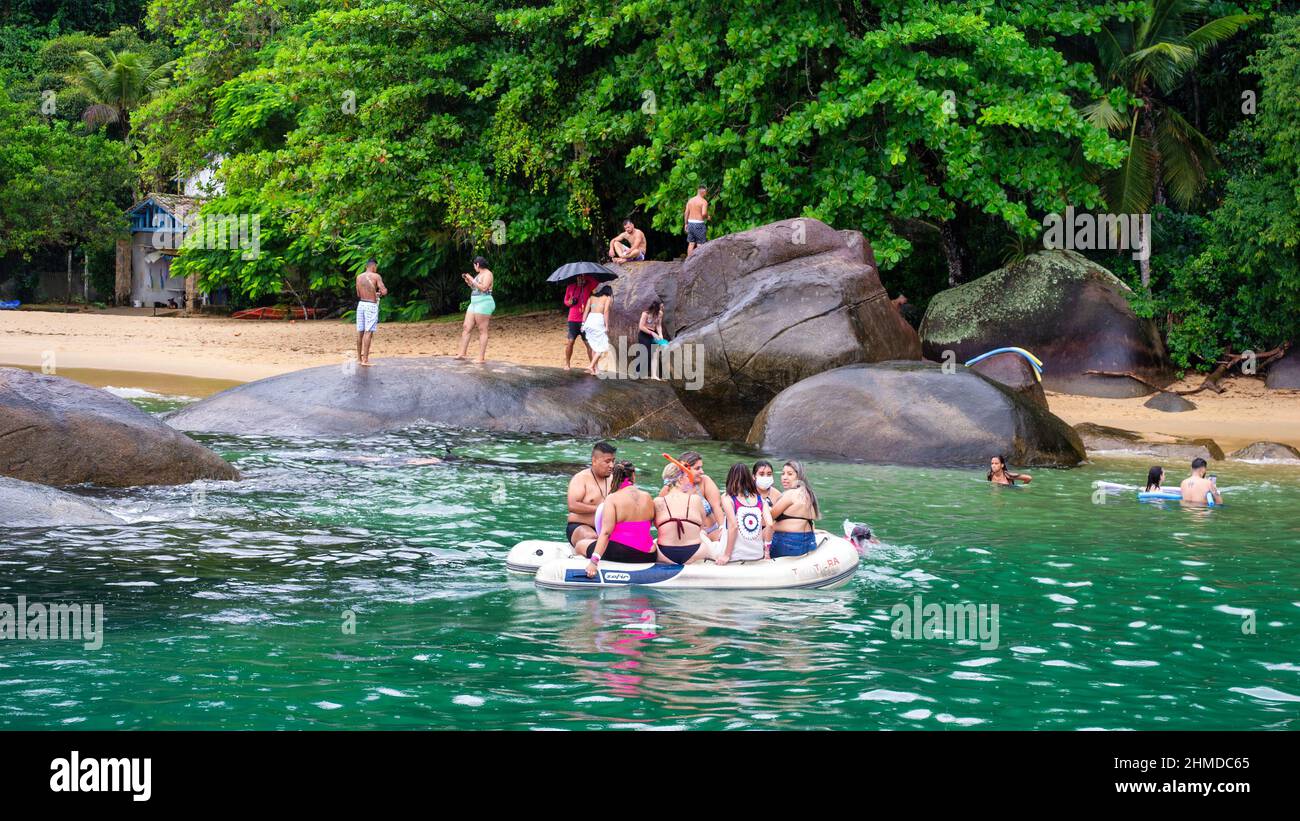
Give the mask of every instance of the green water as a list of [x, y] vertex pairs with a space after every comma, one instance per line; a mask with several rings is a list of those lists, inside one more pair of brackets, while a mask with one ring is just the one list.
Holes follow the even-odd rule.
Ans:
[[[77, 642], [0, 641], [0, 728], [406, 728], [549, 729], [615, 728], [1060, 729], [1295, 729], [1300, 726], [1300, 469], [1227, 463], [1216, 467], [1230, 504], [1210, 512], [1136, 503], [1128, 493], [1095, 504], [1093, 481], [1138, 482], [1146, 462], [1111, 460], [1068, 471], [1037, 470], [1027, 490], [994, 489], [972, 471], [816, 464], [809, 469], [833, 530], [845, 518], [871, 522], [887, 544], [869, 554], [851, 585], [836, 591], [750, 594], [682, 591], [545, 592], [504, 572], [504, 552], [518, 539], [562, 535], [566, 476], [588, 457], [590, 442], [563, 438], [483, 436], [425, 428], [352, 441], [201, 437], [243, 471], [244, 482], [92, 494], [137, 521], [118, 527], [9, 532], [0, 551], [0, 601], [103, 603], [107, 624], [103, 649], [88, 652]], [[924, 603], [998, 605], [998, 646], [985, 648], [977, 640], [893, 638], [891, 609], [920, 595]], [[731, 460], [755, 455], [736, 446], [705, 443], [706, 469], [719, 480]], [[620, 442], [620, 453], [657, 472], [663, 443]], [[444, 454], [448, 448], [461, 459], [440, 466], [401, 467], [403, 457]], [[343, 630], [350, 610], [356, 632]]]

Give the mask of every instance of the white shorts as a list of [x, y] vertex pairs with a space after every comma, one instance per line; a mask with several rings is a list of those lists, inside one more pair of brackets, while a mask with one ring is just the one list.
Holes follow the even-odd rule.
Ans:
[[378, 321], [378, 304], [375, 302], [359, 301], [356, 310], [356, 323], [358, 332], [373, 332], [377, 329]]

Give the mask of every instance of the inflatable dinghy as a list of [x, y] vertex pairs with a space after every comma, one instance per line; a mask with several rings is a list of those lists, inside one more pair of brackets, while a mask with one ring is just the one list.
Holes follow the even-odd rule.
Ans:
[[828, 589], [842, 586], [850, 581], [860, 562], [859, 550], [849, 540], [818, 529], [816, 533], [817, 548], [806, 555], [769, 560], [735, 561], [720, 566], [708, 560], [685, 565], [665, 564], [628, 564], [609, 561], [600, 562], [595, 577], [586, 576], [587, 559], [577, 556], [567, 543], [533, 540], [518, 543], [507, 555], [507, 569], [512, 572], [533, 574], [537, 586], [550, 589], [579, 589], [607, 587], [649, 586], [668, 589], [754, 590], [759, 589]]

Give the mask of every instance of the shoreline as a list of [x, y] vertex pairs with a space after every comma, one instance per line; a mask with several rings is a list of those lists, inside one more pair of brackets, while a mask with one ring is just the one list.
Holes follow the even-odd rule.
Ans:
[[[138, 387], [160, 393], [202, 397], [238, 384], [301, 369], [346, 362], [355, 350], [355, 327], [339, 320], [295, 321], [246, 321], [220, 317], [160, 317], [103, 313], [15, 312], [0, 314], [0, 365], [36, 370], [52, 359], [56, 372], [98, 386]], [[1207, 391], [1188, 397], [1198, 409], [1182, 413], [1166, 413], [1142, 407], [1147, 398], [1109, 399], [1047, 392], [1050, 410], [1071, 425], [1087, 422], [1133, 431], [1155, 440], [1165, 437], [1210, 438], [1228, 453], [1259, 441], [1274, 441], [1300, 448], [1300, 391], [1266, 391], [1261, 377], [1227, 379], [1223, 395]], [[490, 360], [527, 365], [561, 366], [566, 338], [564, 313], [557, 311], [495, 318], [488, 350]], [[376, 358], [455, 355], [462, 324], [443, 318], [414, 323], [382, 324], [371, 348]], [[587, 366], [586, 352], [577, 344], [572, 363], [576, 369]], [[1200, 385], [1201, 376], [1173, 384], [1170, 389], [1188, 389]], [[471, 354], [478, 342], [471, 337]]]

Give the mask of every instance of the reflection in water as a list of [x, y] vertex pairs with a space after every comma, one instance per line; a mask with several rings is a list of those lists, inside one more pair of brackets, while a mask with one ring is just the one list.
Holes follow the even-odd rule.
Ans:
[[[1295, 728], [1299, 660], [1300, 470], [1231, 465], [1232, 503], [1214, 510], [1142, 505], [1124, 495], [1093, 504], [1093, 481], [1133, 482], [1146, 473], [1144, 463], [1107, 462], [1070, 471], [1038, 471], [1029, 490], [992, 492], [979, 472], [857, 465], [811, 465], [828, 521], [869, 521], [881, 537], [850, 586], [834, 591], [741, 592], [632, 590], [544, 591], [503, 571], [504, 550], [522, 538], [562, 539], [566, 479], [589, 455], [589, 440], [459, 433], [427, 427], [349, 441], [206, 436], [200, 439], [237, 463], [245, 482], [90, 492], [129, 521], [118, 527], [9, 532], [0, 552], [0, 603], [17, 598], [104, 604], [105, 644], [97, 653], [58, 642], [0, 643], [0, 727], [157, 728], [794, 728]], [[894, 639], [889, 608], [920, 594], [927, 602], [999, 605], [1001, 646], [985, 650], [972, 641]], [[660, 464], [664, 443], [619, 442], [619, 452], [639, 465]], [[750, 451], [709, 442], [698, 446], [710, 465], [753, 459]], [[345, 611], [355, 617], [355, 632], [341, 630]]]

